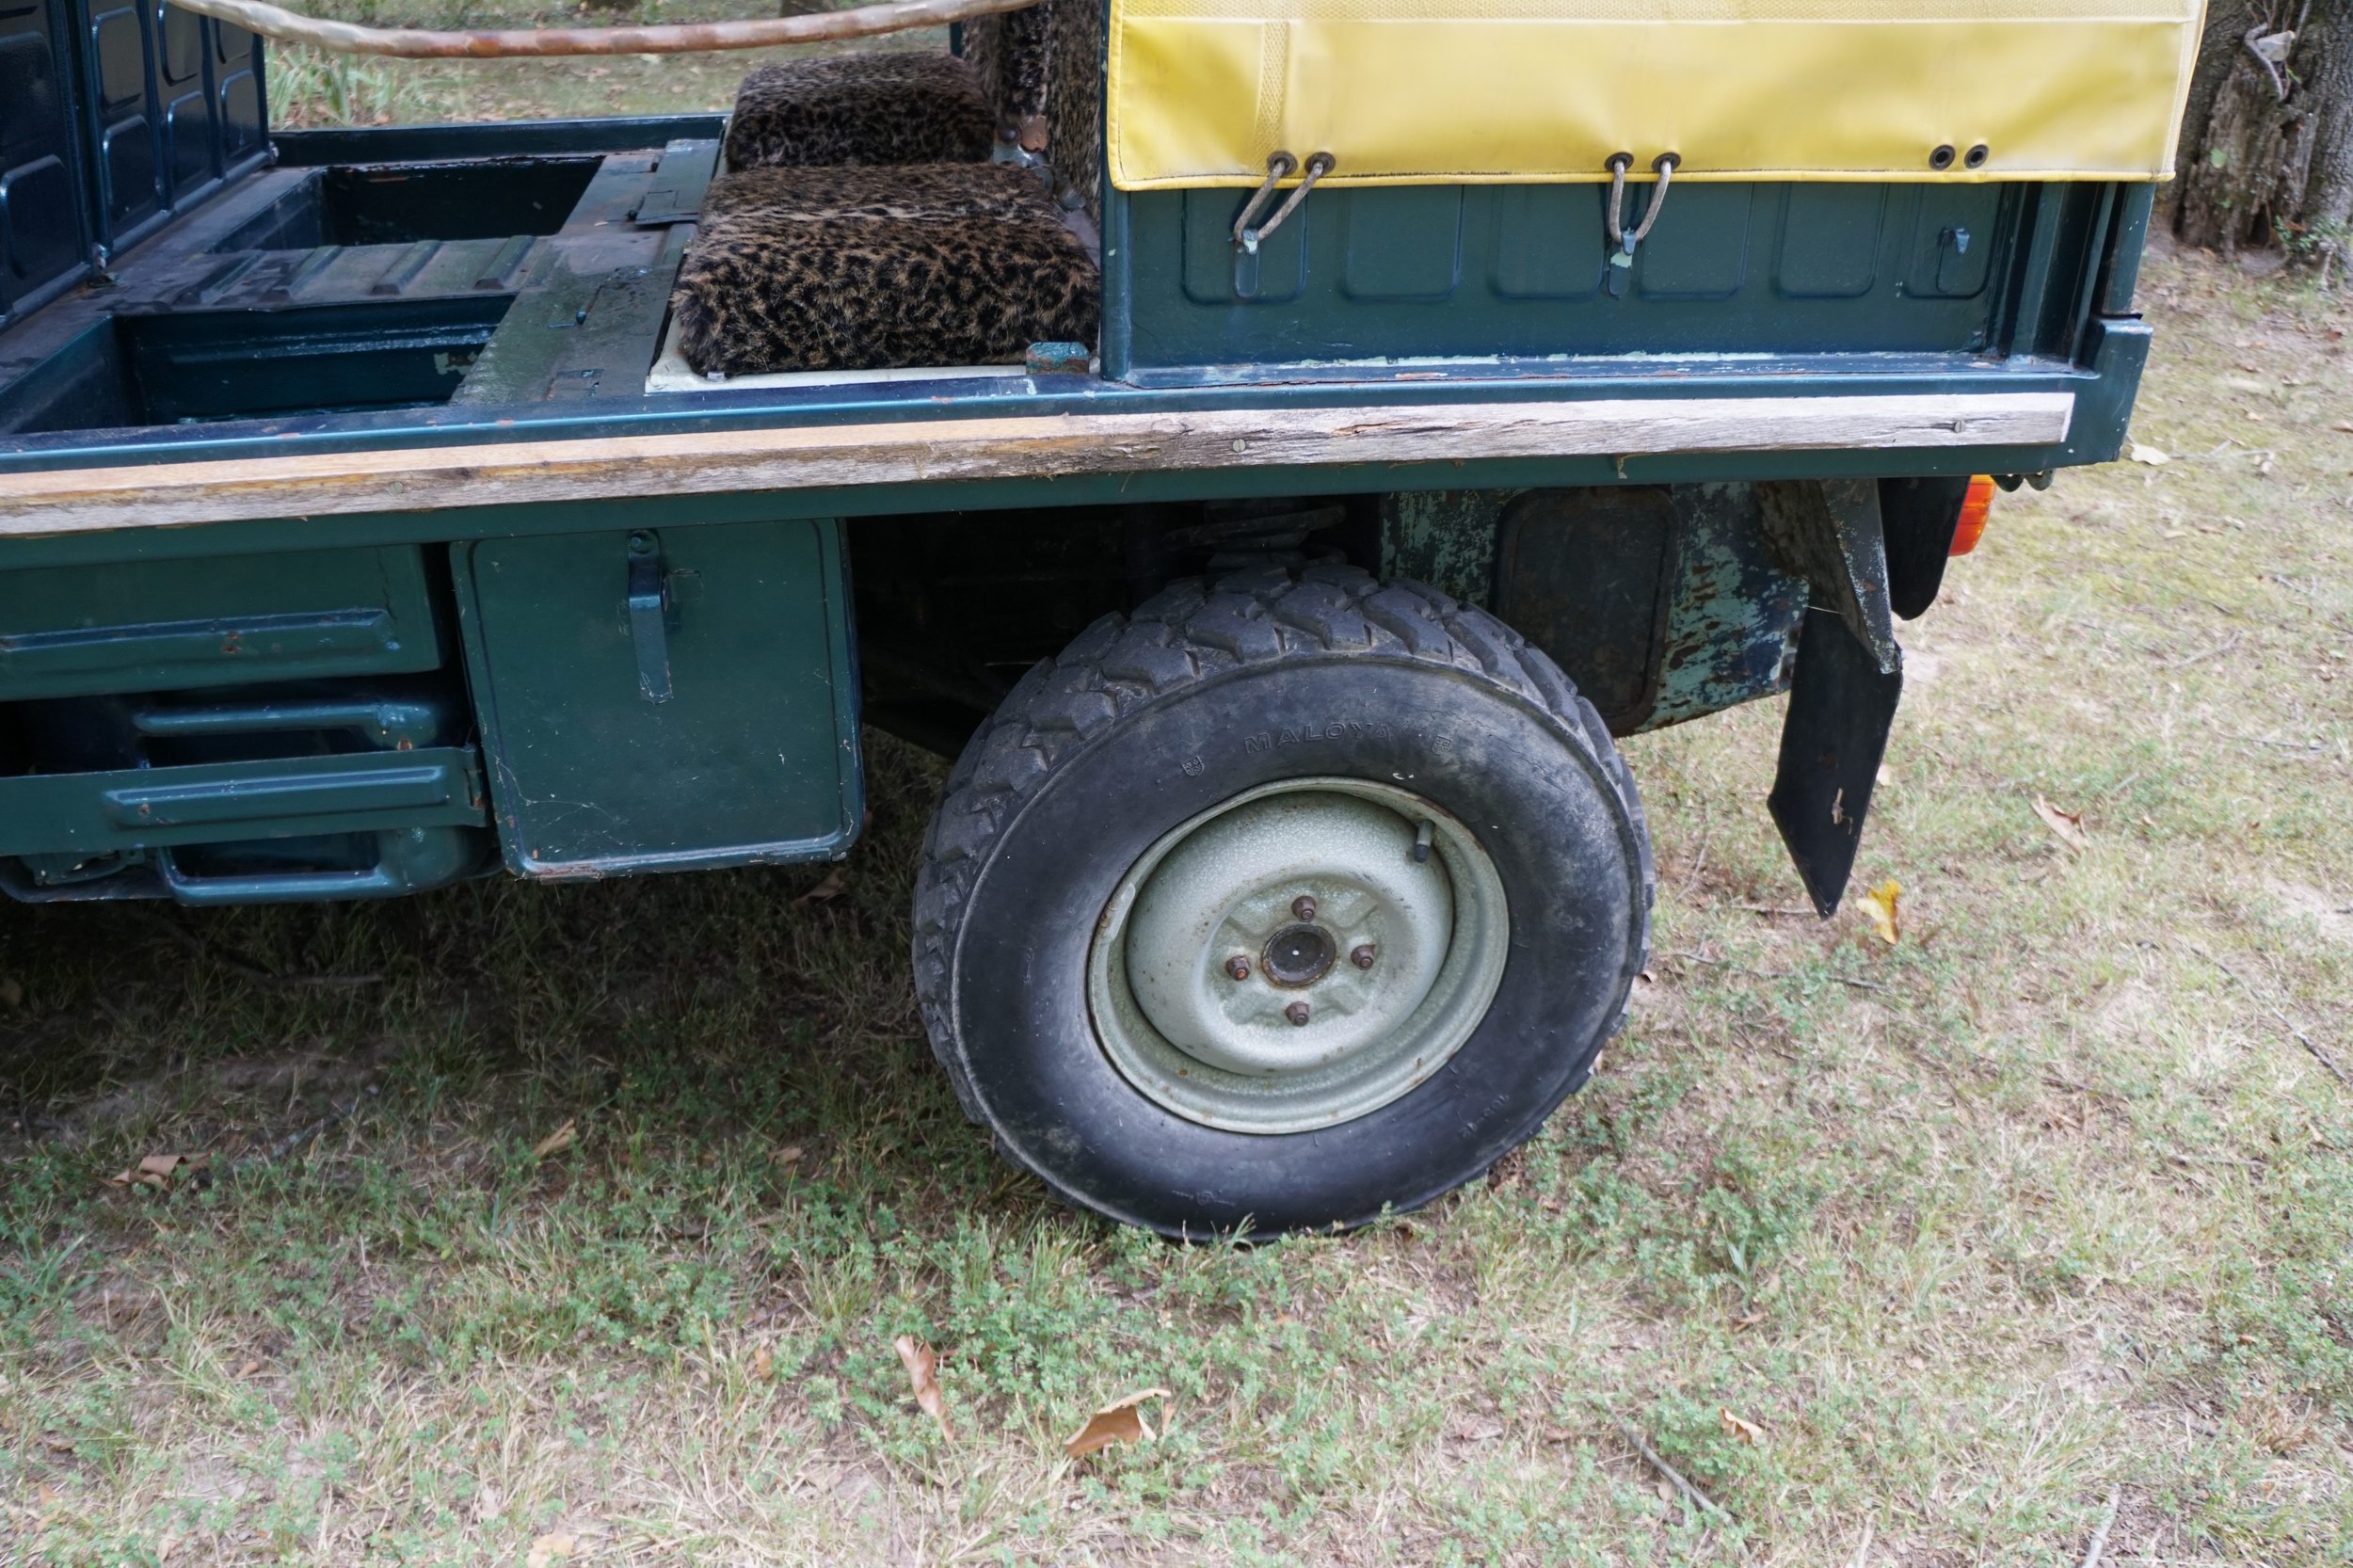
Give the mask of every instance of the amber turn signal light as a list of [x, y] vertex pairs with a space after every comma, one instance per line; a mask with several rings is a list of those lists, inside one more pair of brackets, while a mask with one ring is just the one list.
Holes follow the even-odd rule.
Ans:
[[1980, 474], [1972, 477], [1960, 510], [1949, 552], [1955, 557], [1970, 554], [1977, 546], [1985, 529], [1995, 490], [1995, 481], [1992, 475]]

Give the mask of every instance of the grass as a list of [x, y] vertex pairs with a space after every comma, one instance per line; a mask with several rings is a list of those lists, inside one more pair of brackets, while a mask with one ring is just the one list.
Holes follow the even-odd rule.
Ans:
[[[2114, 1494], [2110, 1562], [2353, 1563], [2353, 1100], [2293, 1031], [2353, 1071], [2353, 431], [2344, 304], [2193, 261], [2155, 261], [2143, 289], [2160, 336], [2135, 437], [2172, 459], [2064, 473], [2051, 493], [2008, 496], [1935, 613], [1906, 631], [1913, 677], [1860, 872], [1902, 883], [1902, 939], [1887, 948], [1853, 910], [1825, 926], [1780, 913], [1800, 900], [1764, 810], [1778, 703], [1630, 743], [1660, 849], [1659, 956], [1601, 1077], [1485, 1186], [1362, 1235], [1256, 1248], [1175, 1248], [1063, 1211], [992, 1157], [929, 1062], [905, 980], [907, 884], [938, 768], [878, 743], [873, 832], [831, 899], [815, 869], [529, 888], [498, 881], [396, 904], [181, 914], [90, 905], [0, 911], [0, 1562], [89, 1563], [840, 1562], [2077, 1564]], [[1070, 1464], [1059, 1445], [1100, 1401], [1158, 1384], [1160, 1440]], [[892, 1337], [938, 1346], [952, 1437], [915, 1408]], [[164, 1192], [105, 1181], [145, 1154], [203, 1152], [210, 1169]], [[1690, 1516], [1625, 1439], [1629, 1428], [1726, 1511]], [[2037, 817], [2036, 799], [2084, 817], [2080, 854]]]

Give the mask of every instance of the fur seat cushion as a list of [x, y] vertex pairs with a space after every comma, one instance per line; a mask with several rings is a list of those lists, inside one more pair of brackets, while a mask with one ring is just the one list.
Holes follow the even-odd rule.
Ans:
[[672, 300], [683, 357], [698, 374], [738, 376], [787, 371], [869, 369], [1018, 362], [1035, 342], [1094, 342], [1100, 309], [1096, 265], [1033, 175], [1006, 165], [751, 170], [716, 179], [706, 197], [701, 225], [683, 260]]
[[1025, 149], [1032, 152], [1044, 152], [1050, 0], [1041, 1], [1024, 9], [970, 18], [964, 24], [963, 57], [970, 66], [983, 93], [997, 112], [1000, 135], [1011, 130]]
[[996, 115], [969, 65], [951, 56], [907, 53], [870, 53], [815, 56], [762, 65], [744, 77], [726, 135], [724, 152], [730, 168], [808, 165], [893, 165], [986, 160], [994, 141]]

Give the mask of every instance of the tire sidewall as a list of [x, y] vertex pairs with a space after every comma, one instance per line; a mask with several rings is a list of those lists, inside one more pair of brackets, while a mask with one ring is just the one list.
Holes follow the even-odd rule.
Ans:
[[[1417, 1206], [1475, 1176], [1528, 1136], [1589, 1075], [1593, 1058], [1619, 1020], [1642, 955], [1649, 904], [1640, 827], [1614, 757], [1596, 757], [1575, 722], [1454, 666], [1362, 653], [1309, 655], [1228, 671], [1133, 710], [1065, 756], [1000, 828], [966, 895], [951, 968], [952, 1036], [968, 1082], [1008, 1153], [1073, 1201], [1167, 1233], [1271, 1232], [1354, 1224]], [[1471, 830], [1505, 884], [1511, 945], [1497, 996], [1472, 1035], [1438, 1072], [1387, 1106], [1329, 1128], [1269, 1135], [1211, 1129], [1158, 1105], [1125, 1080], [1100, 1047], [1088, 1013], [1085, 967], [1107, 902], [1136, 861], [1170, 828], [1260, 785], [1323, 776], [1373, 779], [1416, 792]]]

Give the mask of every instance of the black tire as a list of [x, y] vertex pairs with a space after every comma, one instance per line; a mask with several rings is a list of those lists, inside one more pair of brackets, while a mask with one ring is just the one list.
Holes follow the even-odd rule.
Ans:
[[[914, 969], [927, 1031], [968, 1115], [990, 1128], [1001, 1151], [1069, 1203], [1174, 1236], [1280, 1232], [1354, 1224], [1422, 1205], [1485, 1172], [1587, 1080], [1645, 961], [1655, 873], [1635, 786], [1599, 718], [1549, 658], [1489, 616], [1414, 583], [1379, 584], [1353, 567], [1271, 568], [1170, 586], [1129, 616], [1107, 616], [1021, 681], [960, 757], [928, 836], [915, 896]], [[1474, 830], [1504, 878], [1512, 941], [1496, 998], [1471, 1036], [1438, 1073], [1388, 1105], [1332, 1128], [1271, 1135], [1221, 1131], [1169, 1112], [1133, 1089], [1106, 1056], [1090, 1023], [1083, 975], [1090, 943], [1112, 889], [1160, 835], [1236, 794], [1279, 779], [1334, 776], [1401, 779]]]

